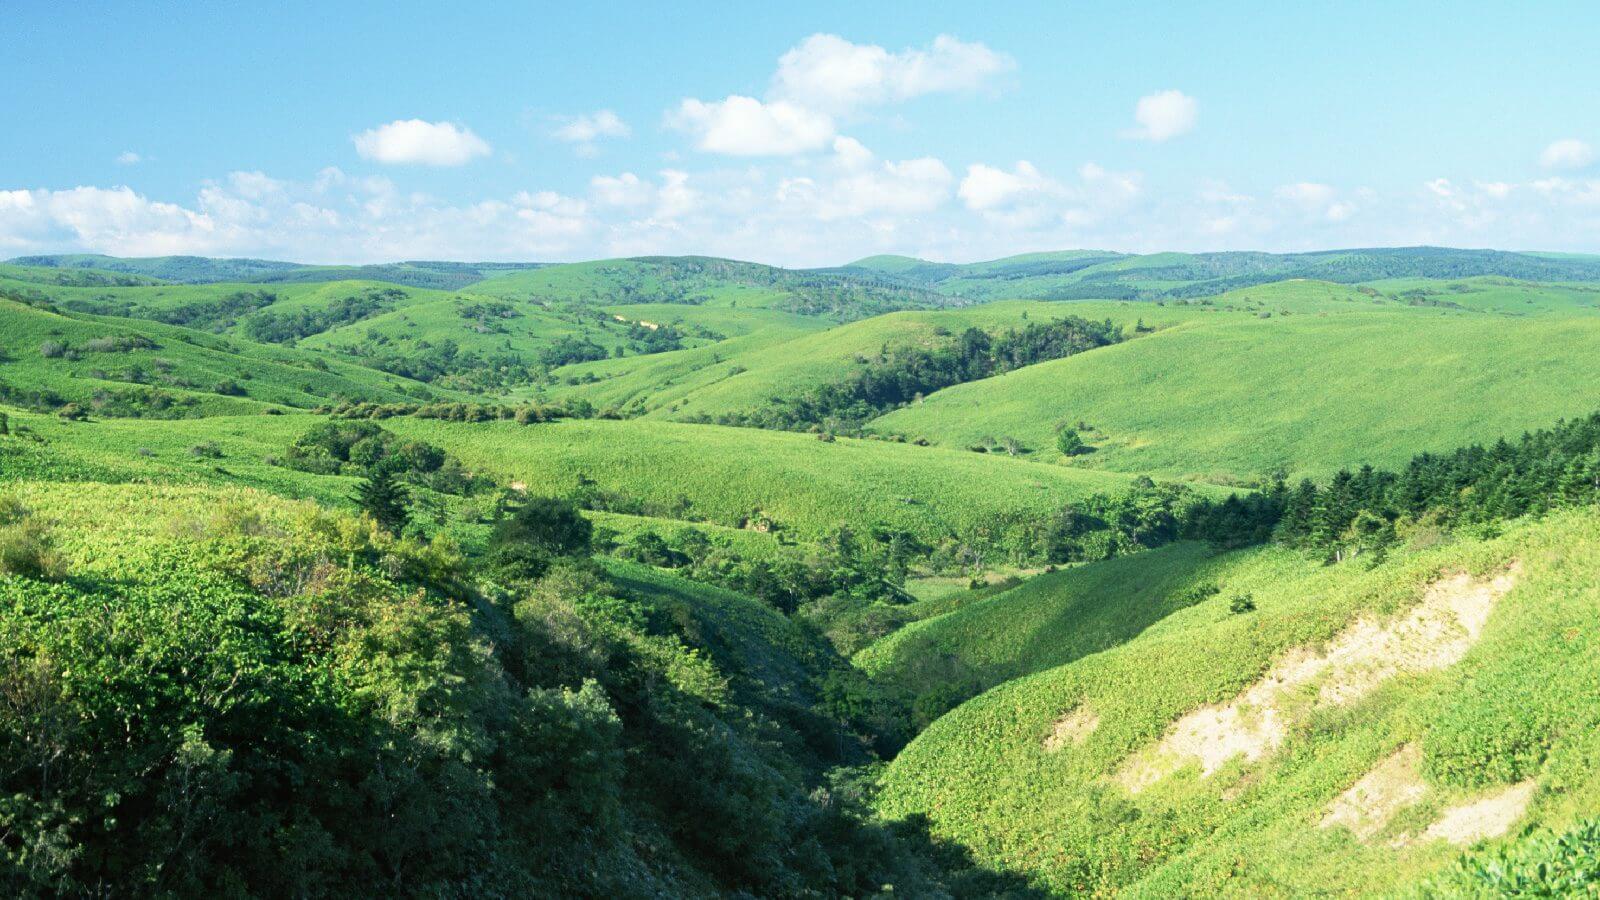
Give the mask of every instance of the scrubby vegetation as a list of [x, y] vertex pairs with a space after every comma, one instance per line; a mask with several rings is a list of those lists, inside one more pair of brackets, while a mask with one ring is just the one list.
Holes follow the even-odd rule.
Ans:
[[[1589, 371], [1599, 275], [1588, 258], [1421, 250], [1307, 254], [1049, 254], [962, 266], [881, 257], [837, 270], [793, 271], [722, 260], [652, 258], [538, 267], [439, 263], [317, 268], [248, 260], [56, 258], [0, 268], [0, 884], [7, 895], [942, 897], [1304, 895], [1534, 896], [1592, 892], [1600, 762], [1595, 586], [1600, 576], [1600, 385]], [[977, 302], [1004, 295], [1127, 297], [1138, 300]]]

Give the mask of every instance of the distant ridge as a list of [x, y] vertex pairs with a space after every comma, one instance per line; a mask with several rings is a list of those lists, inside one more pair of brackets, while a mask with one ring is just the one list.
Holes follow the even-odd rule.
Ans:
[[468, 263], [437, 261], [410, 261], [388, 264], [351, 266], [331, 265], [323, 266], [248, 258], [214, 258], [195, 256], [173, 256], [138, 258], [123, 258], [97, 254], [56, 254], [19, 257], [8, 262], [16, 265], [68, 269], [86, 269], [142, 276], [175, 283], [198, 284], [225, 282], [279, 283], [321, 282], [351, 279], [383, 281], [410, 286], [443, 289], [459, 289], [494, 274], [541, 267], [543, 263]]

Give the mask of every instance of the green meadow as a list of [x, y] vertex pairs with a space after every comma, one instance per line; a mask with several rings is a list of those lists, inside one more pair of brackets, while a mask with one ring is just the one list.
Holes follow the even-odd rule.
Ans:
[[1559, 313], [1522, 317], [1426, 307], [1395, 309], [1386, 304], [1297, 311], [1264, 289], [1248, 289], [1229, 296], [1251, 296], [1271, 318], [1203, 318], [1123, 344], [953, 387], [873, 421], [871, 430], [958, 448], [1013, 435], [1042, 459], [1060, 462], [1052, 440], [1058, 425], [1085, 422], [1092, 452], [1071, 458], [1070, 466], [1226, 482], [1272, 474], [1325, 476], [1357, 461], [1392, 465], [1416, 452], [1516, 436], [1525, 429], [1586, 412], [1600, 403], [1600, 380], [1585, 362], [1600, 346], [1600, 330], [1590, 315]]

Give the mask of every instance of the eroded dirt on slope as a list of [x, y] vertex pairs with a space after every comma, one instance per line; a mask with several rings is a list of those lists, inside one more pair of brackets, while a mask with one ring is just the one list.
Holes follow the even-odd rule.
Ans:
[[1087, 706], [1078, 706], [1059, 718], [1055, 723], [1050, 734], [1044, 739], [1043, 748], [1048, 752], [1056, 752], [1069, 745], [1082, 745], [1100, 724], [1099, 716]]
[[1320, 652], [1307, 648], [1291, 649], [1265, 676], [1228, 703], [1197, 708], [1177, 721], [1157, 744], [1133, 755], [1119, 770], [1114, 779], [1134, 794], [1187, 765], [1198, 763], [1203, 776], [1212, 775], [1237, 756], [1253, 762], [1276, 750], [1287, 737], [1290, 721], [1305, 717], [1317, 708], [1349, 704], [1364, 697], [1391, 678], [1445, 668], [1462, 659], [1480, 636], [1495, 602], [1513, 587], [1519, 569], [1514, 563], [1498, 575], [1481, 579], [1459, 572], [1433, 582], [1415, 608], [1391, 622], [1362, 618], [1341, 632]]
[[[1504, 835], [1522, 818], [1535, 793], [1536, 783], [1531, 779], [1494, 790], [1473, 801], [1448, 808], [1422, 834], [1420, 840], [1445, 840], [1458, 845], [1469, 845], [1478, 841]], [[1412, 839], [1401, 839], [1395, 843], [1402, 846]]]
[[1371, 841], [1399, 811], [1420, 801], [1429, 791], [1420, 771], [1421, 753], [1415, 744], [1407, 744], [1381, 761], [1370, 771], [1337, 798], [1319, 824], [1321, 828], [1345, 826], [1362, 842]]

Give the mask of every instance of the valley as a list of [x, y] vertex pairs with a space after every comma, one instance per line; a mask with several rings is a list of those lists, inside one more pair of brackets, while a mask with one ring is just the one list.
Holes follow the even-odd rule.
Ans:
[[[0, 673], [0, 758], [7, 759], [3, 884], [20, 893], [132, 878], [158, 894], [249, 884], [255, 893], [325, 893], [366, 878], [399, 878], [417, 892], [712, 896], [908, 896], [1493, 894], [1508, 872], [1564, 871], [1592, 849], [1600, 770], [1596, 549], [1600, 550], [1600, 261], [1587, 257], [1416, 248], [1291, 254], [1049, 253], [962, 265], [883, 256], [825, 269], [789, 269], [697, 256], [540, 265], [423, 262], [347, 267], [191, 257], [28, 256], [0, 268]], [[304, 870], [276, 866], [284, 842], [301, 842]], [[203, 819], [203, 837], [169, 837]]]

